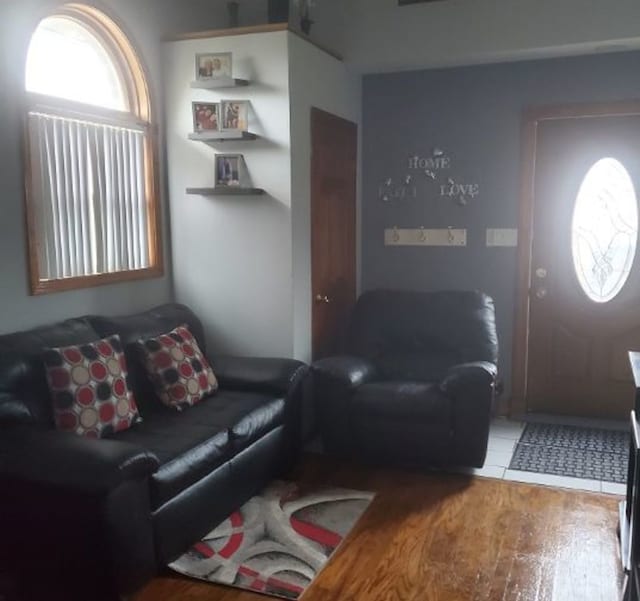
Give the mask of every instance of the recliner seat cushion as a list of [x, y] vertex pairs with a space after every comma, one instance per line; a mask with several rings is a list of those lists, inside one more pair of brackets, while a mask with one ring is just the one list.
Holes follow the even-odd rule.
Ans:
[[385, 353], [375, 359], [378, 376], [382, 379], [389, 380], [404, 380], [428, 382], [441, 380], [446, 374], [450, 367], [461, 362], [459, 354], [452, 351], [444, 349], [436, 353], [428, 350], [409, 352], [393, 352]]
[[355, 421], [371, 418], [385, 418], [391, 421], [417, 421], [430, 424], [448, 424], [451, 420], [451, 401], [440, 390], [438, 385], [434, 383], [395, 381], [383, 381], [365, 384], [358, 388], [351, 402], [351, 414]]
[[154, 453], [160, 461], [160, 467], [152, 477], [150, 484], [152, 509], [156, 509], [250, 445], [262, 436], [283, 423], [284, 411], [284, 400], [267, 395], [246, 392], [221, 390], [215, 395], [180, 413], [164, 407], [156, 411], [145, 413], [143, 422], [131, 429], [117, 434], [114, 438], [135, 443]]

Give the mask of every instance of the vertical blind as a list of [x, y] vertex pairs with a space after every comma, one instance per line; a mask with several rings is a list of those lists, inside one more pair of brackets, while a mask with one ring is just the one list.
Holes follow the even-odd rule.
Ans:
[[145, 176], [145, 132], [141, 129], [119, 127], [35, 112], [30, 112], [29, 119], [32, 189], [32, 197], [39, 256], [41, 278], [49, 280], [141, 269], [150, 266], [149, 239]]

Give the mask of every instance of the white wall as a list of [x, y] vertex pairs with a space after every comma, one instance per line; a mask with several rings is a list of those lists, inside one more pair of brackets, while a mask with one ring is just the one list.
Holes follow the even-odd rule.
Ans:
[[452, 0], [399, 7], [396, 0], [324, 0], [312, 11], [316, 22], [311, 33], [312, 37], [343, 54], [348, 64], [363, 72], [381, 72], [428, 67], [493, 62], [526, 58], [570, 55], [640, 47], [640, 6], [636, 0]]
[[[167, 144], [175, 294], [176, 300], [190, 305], [202, 318], [211, 349], [215, 352], [238, 354], [291, 356], [293, 352], [292, 293], [292, 275], [289, 90], [287, 31], [167, 43], [165, 48]], [[216, 102], [224, 98], [249, 99], [252, 107], [248, 129], [260, 135], [260, 140], [249, 142], [225, 142], [213, 148], [203, 143], [188, 140], [187, 135], [192, 129], [191, 102], [195, 100]], [[252, 197], [196, 196], [184, 194], [187, 187], [214, 186], [214, 160], [216, 152], [243, 153], [255, 186], [266, 189], [267, 195]], [[188, 87], [194, 76], [195, 53], [232, 51], [234, 76], [251, 80], [251, 86], [226, 90], [195, 90]]]
[[[347, 69], [344, 64], [290, 32], [289, 37], [290, 86], [291, 94], [291, 160], [293, 212], [293, 298], [294, 320], [294, 353], [297, 358], [307, 361], [311, 358], [311, 311], [312, 307], [311, 288], [310, 210], [311, 146], [310, 111], [313, 106], [359, 124], [361, 111], [361, 78]], [[356, 246], [359, 252], [360, 245], [358, 240]]]

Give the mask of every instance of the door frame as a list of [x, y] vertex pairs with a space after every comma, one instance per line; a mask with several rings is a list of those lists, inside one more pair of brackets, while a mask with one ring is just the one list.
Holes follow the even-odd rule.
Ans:
[[532, 258], [535, 164], [539, 124], [546, 121], [600, 117], [640, 115], [640, 100], [632, 100], [604, 103], [572, 104], [531, 107], [524, 111], [521, 132], [521, 177], [519, 199], [518, 245], [515, 319], [514, 324], [512, 362], [512, 391], [508, 412], [511, 417], [523, 416], [527, 413], [526, 398], [530, 308], [529, 304]]

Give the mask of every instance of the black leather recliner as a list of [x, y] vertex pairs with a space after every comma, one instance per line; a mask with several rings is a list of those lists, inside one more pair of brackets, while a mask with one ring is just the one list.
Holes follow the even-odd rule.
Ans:
[[312, 366], [312, 390], [325, 450], [333, 454], [377, 463], [396, 464], [411, 467], [444, 466], [482, 466], [485, 460], [491, 410], [495, 394], [498, 352], [493, 299], [482, 293], [466, 291], [418, 292], [378, 290], [364, 293], [357, 302], [346, 337], [346, 355], [317, 360]]

